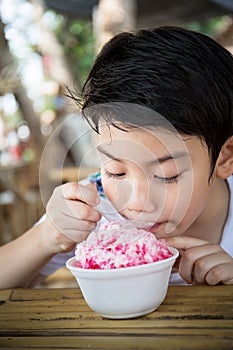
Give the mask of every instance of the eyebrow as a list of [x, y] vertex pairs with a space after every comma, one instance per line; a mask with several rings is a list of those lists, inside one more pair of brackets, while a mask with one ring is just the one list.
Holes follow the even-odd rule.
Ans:
[[[179, 151], [175, 153], [163, 156], [154, 160], [150, 161], [150, 163], [156, 164], [160, 164], [167, 161], [175, 159], [177, 159], [189, 156], [190, 155], [186, 152], [181, 152]], [[97, 147], [97, 148], [99, 152], [100, 152], [105, 155], [109, 158], [115, 161], [122, 163], [124, 160], [120, 158], [116, 157], [108, 152], [100, 146]]]

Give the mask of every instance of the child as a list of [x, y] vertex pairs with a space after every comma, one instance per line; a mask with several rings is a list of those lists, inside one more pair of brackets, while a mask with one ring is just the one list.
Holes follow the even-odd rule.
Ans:
[[[74, 254], [75, 243], [84, 240], [102, 218], [96, 207], [100, 200], [97, 191], [102, 183], [106, 203], [114, 205], [115, 210], [128, 219], [153, 223], [150, 228], [157, 238], [165, 238], [168, 244], [180, 249], [180, 257], [176, 264], [177, 272], [173, 283], [182, 283], [233, 284], [233, 233], [232, 200], [233, 180], [231, 175], [233, 171], [233, 59], [231, 54], [207, 36], [180, 28], [172, 27], [162, 27], [152, 30], [142, 30], [136, 34], [122, 33], [110, 40], [99, 54], [83, 89], [83, 114], [99, 135], [98, 149], [101, 157], [101, 176], [96, 179], [99, 187], [94, 183], [83, 184], [69, 183], [56, 188], [48, 204], [46, 219], [17, 240], [0, 249], [2, 265], [11, 258], [16, 264], [14, 272], [10, 271], [0, 273], [3, 278], [2, 287], [33, 285], [38, 279], [38, 274], [47, 275], [63, 264], [68, 257]], [[27, 263], [22, 262], [27, 254]]]

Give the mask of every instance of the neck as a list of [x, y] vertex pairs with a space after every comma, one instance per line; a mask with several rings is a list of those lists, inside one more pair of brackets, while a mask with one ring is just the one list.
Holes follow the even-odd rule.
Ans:
[[223, 231], [228, 214], [230, 193], [227, 182], [217, 178], [213, 186], [213, 190], [211, 194], [210, 199], [208, 204], [200, 216], [188, 230], [187, 229], [186, 235], [206, 240], [214, 244], [219, 244], [221, 240]]

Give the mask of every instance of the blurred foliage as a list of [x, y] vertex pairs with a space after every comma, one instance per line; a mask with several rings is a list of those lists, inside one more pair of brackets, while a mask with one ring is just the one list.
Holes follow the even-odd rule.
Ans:
[[188, 23], [185, 27], [191, 30], [197, 31], [207, 35], [213, 38], [229, 23], [229, 17], [227, 16], [221, 16], [219, 17], [215, 17], [202, 22], [192, 22]]
[[70, 49], [76, 62], [77, 60], [77, 68], [80, 74], [80, 78], [82, 83], [83, 83], [87, 76], [89, 72], [95, 56], [95, 50], [94, 39], [92, 29], [92, 24], [89, 22], [75, 22], [70, 24], [70, 32], [76, 40], [76, 45], [71, 46]]
[[54, 31], [63, 49], [68, 64], [75, 77], [77, 82], [80, 88], [82, 86], [89, 72], [94, 60], [95, 56], [95, 43], [92, 26], [92, 23], [87, 21], [81, 20], [72, 20], [67, 18], [60, 15], [56, 15], [63, 19], [56, 22], [58, 23]]

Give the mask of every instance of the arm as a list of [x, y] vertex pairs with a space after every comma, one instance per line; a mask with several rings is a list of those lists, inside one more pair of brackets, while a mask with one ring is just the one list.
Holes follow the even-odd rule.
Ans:
[[183, 236], [179, 237], [165, 238], [168, 245], [175, 247], [180, 250], [180, 257], [178, 260], [178, 269], [181, 276], [187, 283], [197, 283], [199, 284], [206, 283], [210, 285], [215, 285], [219, 283], [228, 284], [233, 284], [233, 258], [229, 255], [218, 245], [212, 244], [206, 241], [194, 238], [192, 237]]
[[34, 284], [32, 281], [37, 277], [41, 268], [51, 259], [54, 254], [48, 248], [44, 242], [43, 237], [41, 233], [45, 225], [45, 222], [32, 228], [18, 238], [1, 247], [0, 248], [0, 288], [23, 287], [28, 287]]
[[0, 248], [0, 288], [29, 287], [33, 286], [43, 278], [38, 274], [41, 269], [52, 257], [58, 253], [70, 251], [75, 247], [76, 242], [79, 242], [86, 238], [95, 227], [101, 216], [92, 206], [97, 204], [98, 198], [96, 189], [92, 186], [82, 186], [76, 183], [69, 183], [56, 188], [46, 208], [46, 221], [33, 227], [18, 238]]

